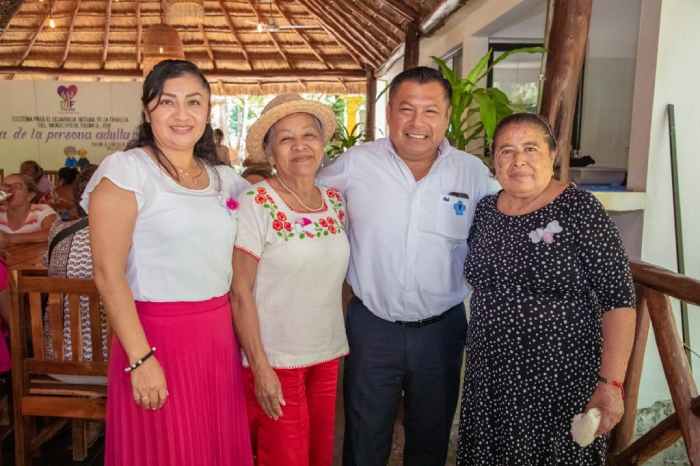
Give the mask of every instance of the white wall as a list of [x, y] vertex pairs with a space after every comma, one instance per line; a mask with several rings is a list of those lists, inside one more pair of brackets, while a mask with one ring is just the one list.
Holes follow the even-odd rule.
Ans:
[[[647, 207], [645, 212], [642, 253], [643, 260], [674, 270], [676, 270], [670, 165], [669, 137], [666, 110], [666, 104], [673, 103], [676, 107], [676, 127], [678, 147], [679, 178], [685, 249], [686, 274], [700, 280], [700, 211], [695, 207], [700, 197], [700, 185], [697, 181], [700, 165], [695, 138], [700, 127], [700, 95], [698, 91], [698, 77], [700, 73], [700, 63], [697, 52], [700, 47], [700, 2], [694, 0], [649, 0], [645, 13], [651, 16], [661, 13], [658, 25], [658, 51], [656, 55], [655, 79], [653, 90], [650, 125], [645, 127], [643, 119], [633, 128], [641, 135], [648, 131], [649, 138], [646, 177]], [[700, 350], [700, 309], [691, 307], [689, 313], [691, 336], [691, 345], [696, 351]], [[665, 387], [655, 383], [653, 387], [644, 387], [644, 398], [639, 402], [649, 402], [667, 392]], [[654, 365], [655, 357], [647, 357], [644, 377], [648, 380], [654, 380], [660, 370], [660, 365]], [[700, 383], [700, 359], [693, 357], [696, 383]], [[656, 352], [655, 345], [650, 341], [649, 352]], [[638, 157], [632, 163], [642, 164], [643, 160]], [[638, 171], [644, 171], [643, 167], [636, 167]], [[645, 96], [639, 95], [641, 101]]]
[[626, 168], [629, 149], [630, 124], [631, 120], [638, 32], [641, 4], [641, 0], [594, 0], [585, 65], [581, 145], [581, 153], [590, 155], [597, 161], [597, 166], [606, 167]]
[[[6, 175], [17, 171], [22, 161], [31, 159], [37, 161], [45, 169], [56, 170], [63, 166], [67, 154], [73, 149], [88, 157], [91, 162], [97, 163], [107, 154], [123, 148], [140, 121], [141, 113], [141, 84], [133, 82], [86, 82], [43, 80], [1, 80], [0, 92], [4, 97], [0, 119], [0, 168], [4, 169]], [[65, 93], [66, 87], [73, 91], [72, 97], [68, 98]]]

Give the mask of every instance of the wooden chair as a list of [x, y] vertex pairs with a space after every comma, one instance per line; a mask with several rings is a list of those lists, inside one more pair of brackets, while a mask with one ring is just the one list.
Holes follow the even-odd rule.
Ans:
[[[103, 421], [105, 416], [106, 386], [97, 382], [76, 384], [56, 380], [50, 374], [90, 376], [107, 376], [107, 363], [103, 356], [102, 343], [102, 332], [99, 295], [93, 280], [84, 280], [47, 277], [45, 272], [25, 270], [18, 273], [10, 324], [13, 370], [13, 387], [15, 446], [15, 466], [26, 466], [31, 464], [31, 453], [62, 428], [70, 419], [73, 424], [73, 459], [82, 460], [87, 454], [86, 421]], [[80, 296], [89, 297], [90, 327], [93, 361], [84, 361], [80, 320]], [[71, 335], [72, 360], [63, 360], [64, 350], [63, 330], [64, 326], [63, 302], [65, 296], [68, 300]], [[35, 433], [35, 417], [62, 418]], [[49, 341], [56, 359], [50, 359], [47, 353]], [[48, 321], [48, 339], [45, 335], [45, 321]], [[45, 309], [41, 302], [48, 299]]]
[[58, 180], [58, 170], [44, 170], [44, 172], [47, 176], [51, 184], [51, 186], [56, 187]]

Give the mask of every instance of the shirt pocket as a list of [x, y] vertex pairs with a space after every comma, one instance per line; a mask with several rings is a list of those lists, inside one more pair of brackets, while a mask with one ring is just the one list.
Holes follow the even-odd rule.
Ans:
[[427, 207], [433, 212], [432, 217], [432, 222], [427, 222], [429, 227], [432, 223], [432, 228], [427, 228], [432, 232], [451, 239], [458, 240], [466, 240], [468, 236], [472, 218], [472, 207], [471, 202], [468, 198], [447, 194], [433, 194]]

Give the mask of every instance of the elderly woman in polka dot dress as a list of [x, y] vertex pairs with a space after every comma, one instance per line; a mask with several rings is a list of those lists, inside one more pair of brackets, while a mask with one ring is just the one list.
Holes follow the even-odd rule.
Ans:
[[[522, 113], [506, 117], [495, 130], [493, 148], [496, 176], [504, 190], [479, 201], [469, 239], [470, 253], [465, 263], [465, 278], [474, 288], [467, 342], [467, 361], [462, 400], [457, 464], [490, 466], [605, 465], [608, 434], [623, 415], [622, 385], [634, 335], [634, 289], [629, 266], [619, 234], [599, 202], [591, 194], [552, 178], [557, 144], [547, 123], [537, 115]], [[575, 443], [570, 433], [572, 417], [593, 408], [599, 408], [602, 417], [594, 442], [585, 448]]]

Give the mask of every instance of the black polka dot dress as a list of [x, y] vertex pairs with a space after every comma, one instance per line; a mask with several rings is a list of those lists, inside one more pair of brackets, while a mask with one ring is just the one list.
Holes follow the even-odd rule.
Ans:
[[458, 465], [501, 466], [604, 465], [608, 439], [599, 437], [591, 446], [580, 448], [570, 437], [571, 418], [583, 410], [595, 389], [599, 369], [602, 338], [601, 319], [603, 313], [614, 308], [634, 306], [634, 288], [628, 263], [618, 231], [597, 200], [589, 193], [570, 186], [547, 206], [523, 216], [510, 216], [500, 213], [496, 207], [497, 196], [488, 196], [479, 203], [469, 239], [470, 253], [465, 263], [465, 277], [474, 289], [466, 350], [467, 363], [463, 391], [459, 432]]

